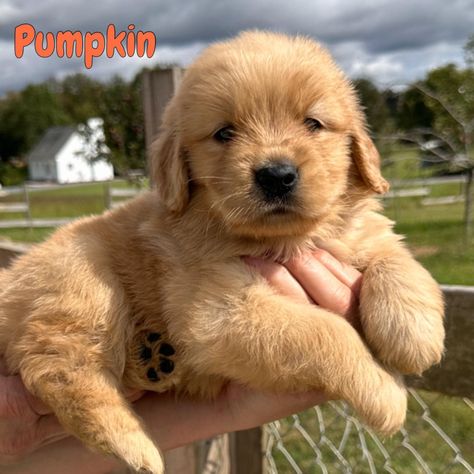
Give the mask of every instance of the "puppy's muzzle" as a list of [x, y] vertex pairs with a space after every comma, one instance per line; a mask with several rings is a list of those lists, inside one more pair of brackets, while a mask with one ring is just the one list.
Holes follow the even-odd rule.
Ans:
[[297, 186], [299, 178], [298, 169], [291, 163], [281, 161], [277, 162], [274, 161], [260, 168], [255, 171], [255, 181], [258, 187], [263, 193], [267, 201], [272, 201], [283, 198], [288, 198], [295, 190]]

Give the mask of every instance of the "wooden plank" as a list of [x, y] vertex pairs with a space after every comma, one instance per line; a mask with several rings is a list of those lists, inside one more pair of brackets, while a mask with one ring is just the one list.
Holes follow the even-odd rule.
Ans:
[[462, 286], [443, 286], [446, 303], [446, 352], [441, 364], [425, 372], [422, 378], [410, 377], [407, 381], [411, 386], [450, 395], [474, 399], [474, 287]]
[[112, 197], [133, 197], [137, 195], [142, 191], [138, 189], [122, 189], [110, 188], [110, 193]]
[[4, 203], [0, 204], [0, 213], [8, 213], [25, 212], [29, 209], [27, 204], [26, 203], [18, 202], [13, 202], [9, 203]]
[[0, 269], [9, 266], [14, 259], [19, 256], [30, 248], [30, 245], [24, 244], [20, 244], [8, 242], [4, 242], [0, 241]]
[[390, 182], [391, 186], [396, 187], [424, 186], [429, 186], [442, 184], [457, 183], [466, 183], [466, 175], [464, 174], [462, 175], [450, 176], [427, 178], [416, 179], [396, 180], [391, 180]]
[[403, 197], [421, 197], [426, 196], [430, 194], [430, 189], [426, 187], [422, 188], [402, 189], [396, 189], [392, 191], [388, 192], [381, 197], [387, 199]]
[[197, 450], [196, 448], [198, 463], [197, 461], [196, 469], [199, 474], [230, 474], [230, 463], [229, 440], [230, 434], [215, 437], [208, 441], [197, 443]]
[[453, 204], [461, 202], [464, 202], [465, 198], [464, 196], [460, 195], [456, 196], [452, 195], [453, 196], [446, 196], [431, 198], [426, 198], [421, 200], [421, 204], [424, 206], [433, 206], [440, 205]]
[[196, 463], [196, 457], [194, 447], [192, 444], [183, 447], [168, 451], [164, 453], [166, 472], [168, 474], [198, 474], [195, 469]]
[[50, 219], [44, 218], [46, 219], [30, 219], [32, 220], [24, 219], [0, 220], [0, 228], [4, 229], [13, 228], [39, 228], [58, 227], [65, 224], [71, 222], [75, 218], [62, 218]]
[[230, 474], [263, 474], [263, 459], [262, 436], [262, 427], [251, 429], [230, 434]]
[[146, 147], [149, 149], [160, 128], [162, 114], [168, 102], [173, 95], [182, 78], [183, 69], [178, 67], [173, 67], [167, 69], [144, 71], [142, 78], [143, 82], [143, 105], [145, 116], [145, 129]]

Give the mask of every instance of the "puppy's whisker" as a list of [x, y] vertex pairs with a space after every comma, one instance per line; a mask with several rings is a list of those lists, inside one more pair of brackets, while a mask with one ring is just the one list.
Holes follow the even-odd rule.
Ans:
[[[211, 217], [212, 212], [218, 205], [222, 208], [225, 203], [231, 199], [242, 194], [238, 191], [227, 196], [221, 201], [216, 200], [209, 208], [207, 212], [207, 222], [205, 234], [205, 239], [207, 240], [209, 230], [210, 226], [213, 221]], [[224, 230], [226, 224], [229, 217], [226, 215], [218, 227], [219, 231]]]

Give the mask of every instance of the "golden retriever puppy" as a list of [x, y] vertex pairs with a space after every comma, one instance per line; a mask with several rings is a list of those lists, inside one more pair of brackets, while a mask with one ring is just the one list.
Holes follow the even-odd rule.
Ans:
[[[414, 260], [392, 228], [392, 222], [377, 213], [379, 206], [373, 197], [389, 188], [379, 171], [379, 156], [367, 133], [365, 121], [352, 86], [322, 47], [309, 39], [262, 32], [246, 32], [232, 40], [212, 45], [187, 71], [181, 85], [165, 112], [161, 133], [154, 148], [153, 176], [158, 189], [104, 215], [80, 220], [57, 231], [50, 239], [30, 251], [1, 276], [0, 305], [0, 350], [5, 356], [11, 373], [19, 373], [30, 390], [52, 407], [62, 424], [87, 445], [123, 459], [132, 468], [156, 474], [164, 472], [160, 453], [123, 395], [123, 387], [160, 391], [174, 390], [204, 397], [213, 397], [229, 379], [263, 390], [296, 391], [323, 389], [334, 398], [347, 400], [367, 423], [382, 434], [397, 431], [405, 419], [406, 393], [397, 373], [420, 373], [441, 359], [443, 348], [443, 304], [440, 289], [428, 273]], [[264, 256], [281, 260], [317, 247], [325, 249], [364, 272], [360, 298], [360, 312], [365, 342], [346, 320], [320, 307], [300, 304], [275, 293], [265, 280], [241, 261], [241, 255]]]

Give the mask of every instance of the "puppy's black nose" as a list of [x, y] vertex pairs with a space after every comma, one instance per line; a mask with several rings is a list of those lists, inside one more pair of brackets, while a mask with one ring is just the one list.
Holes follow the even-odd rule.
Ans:
[[268, 199], [280, 198], [292, 192], [296, 187], [299, 176], [297, 168], [292, 164], [285, 162], [273, 162], [255, 171], [255, 178], [258, 185]]

